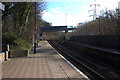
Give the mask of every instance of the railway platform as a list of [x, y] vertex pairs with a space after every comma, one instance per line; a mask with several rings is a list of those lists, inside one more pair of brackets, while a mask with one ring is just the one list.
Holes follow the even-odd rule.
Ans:
[[86, 80], [88, 79], [83, 73], [78, 71], [66, 61], [65, 60], [65, 59], [60, 56], [50, 45], [47, 41], [41, 41], [38, 43], [37, 54], [35, 54], [31, 53], [28, 57], [16, 58], [11, 59], [7, 61], [2, 64], [2, 80], [38, 80], [43, 79], [47, 80], [51, 79], [50, 80], [54, 79], [55, 80], [55, 79], [59, 80], [57, 79], [74, 80]]

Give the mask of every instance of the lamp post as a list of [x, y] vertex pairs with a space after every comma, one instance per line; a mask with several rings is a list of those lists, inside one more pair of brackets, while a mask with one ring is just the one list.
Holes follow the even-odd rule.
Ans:
[[99, 48], [101, 45], [101, 35], [100, 22], [100, 16], [99, 18], [95, 18], [98, 19], [98, 40], [99, 38], [98, 43]]
[[98, 34], [101, 35], [100, 23], [100, 16], [99, 19], [99, 23], [98, 27], [99, 25], [99, 30]]
[[37, 43], [36, 42], [36, 31], [37, 33], [36, 28], [36, 1], [35, 4], [35, 30], [34, 35], [35, 33], [34, 42], [34, 54], [36, 54]]
[[100, 17], [95, 19], [98, 19], [98, 35], [101, 35], [100, 23]]

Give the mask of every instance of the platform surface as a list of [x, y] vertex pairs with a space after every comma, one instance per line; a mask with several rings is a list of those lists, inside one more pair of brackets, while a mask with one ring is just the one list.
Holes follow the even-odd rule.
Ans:
[[33, 79], [38, 78], [36, 79], [44, 78], [48, 78], [52, 79], [53, 78], [58, 79], [56, 78], [62, 79], [60, 78], [65, 79], [71, 80], [72, 79], [83, 80], [87, 80], [82, 76], [81, 76], [79, 72], [78, 72], [69, 64], [60, 56], [59, 57], [59, 53], [58, 55], [49, 44], [47, 41], [42, 41], [40, 42], [39, 43], [39, 47], [37, 49], [37, 54], [31, 54], [27, 57], [21, 58], [17, 58], [11, 59], [6, 62], [3, 63], [2, 68], [2, 75], [3, 79], [6, 78], [20, 78], [18, 79], [26, 78]]

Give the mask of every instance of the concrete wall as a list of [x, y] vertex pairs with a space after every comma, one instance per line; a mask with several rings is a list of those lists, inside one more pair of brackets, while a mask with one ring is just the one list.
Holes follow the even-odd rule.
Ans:
[[27, 49], [29, 50], [16, 51], [10, 51], [9, 58], [14, 58], [21, 57], [25, 57], [29, 56], [29, 55], [31, 51], [31, 49]]
[[0, 9], [0, 54], [2, 51], [2, 11]]

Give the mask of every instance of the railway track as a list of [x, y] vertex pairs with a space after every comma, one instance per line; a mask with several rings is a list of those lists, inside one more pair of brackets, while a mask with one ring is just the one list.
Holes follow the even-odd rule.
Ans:
[[117, 73], [113, 71], [111, 69], [107, 69], [109, 68], [102, 65], [104, 64], [100, 65], [101, 64], [93, 59], [90, 59], [89, 57], [82, 55], [82, 53], [76, 50], [74, 51], [73, 49], [75, 48], [71, 49], [73, 48], [69, 46], [66, 46], [62, 43], [58, 41], [49, 41], [50, 44], [60, 53], [73, 64], [79, 69], [87, 75], [90, 79], [95, 80], [119, 80], [120, 77], [118, 76], [120, 76], [119, 73]]

